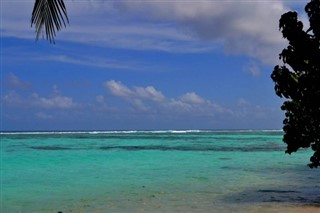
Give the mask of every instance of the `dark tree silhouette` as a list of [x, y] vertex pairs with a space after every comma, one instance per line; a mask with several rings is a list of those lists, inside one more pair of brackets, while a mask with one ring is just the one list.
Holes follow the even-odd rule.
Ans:
[[312, 168], [317, 168], [320, 164], [320, 41], [320, 0], [312, 0], [305, 6], [305, 10], [309, 18], [310, 28], [305, 31], [303, 29], [303, 23], [299, 21], [297, 12], [288, 12], [282, 15], [279, 24], [280, 29], [283, 35], [289, 42], [288, 47], [284, 49], [279, 56], [284, 63], [282, 66], [276, 65], [271, 77], [275, 83], [275, 91], [277, 95], [286, 99], [281, 108], [285, 113], [285, 118], [283, 122], [284, 135], [283, 140], [287, 145], [286, 153], [290, 154], [297, 151], [301, 148], [307, 148], [311, 147], [314, 153], [310, 159], [311, 163], [308, 165]]
[[31, 27], [35, 25], [37, 36], [36, 34], [36, 39], [37, 41], [44, 27], [45, 29], [45, 33], [47, 40], [54, 43], [54, 38], [56, 35], [56, 31], [60, 31], [64, 25], [65, 28], [67, 23], [69, 23], [68, 17], [67, 15], [67, 11], [63, 0], [35, 0], [35, 2], [32, 14], [31, 21]]

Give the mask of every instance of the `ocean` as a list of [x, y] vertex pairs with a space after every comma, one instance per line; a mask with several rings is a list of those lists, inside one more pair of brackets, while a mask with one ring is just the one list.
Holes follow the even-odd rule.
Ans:
[[279, 131], [108, 131], [104, 132], [35, 132], [1, 133], [1, 213], [57, 213], [136, 212], [274, 212], [291, 207], [312, 207], [312, 210], [320, 212], [320, 169], [310, 169], [307, 165], [312, 152], [308, 150], [301, 150], [291, 155], [285, 154], [285, 145], [282, 141], [283, 132]]

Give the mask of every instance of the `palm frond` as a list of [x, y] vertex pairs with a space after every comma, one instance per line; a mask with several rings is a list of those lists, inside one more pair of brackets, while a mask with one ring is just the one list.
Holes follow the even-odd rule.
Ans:
[[67, 15], [67, 11], [63, 0], [35, 0], [35, 2], [32, 14], [31, 21], [31, 27], [35, 24], [36, 32], [36, 39], [37, 41], [44, 27], [45, 31], [46, 39], [54, 43], [54, 38], [56, 35], [56, 31], [60, 31], [64, 25], [65, 28], [67, 23], [69, 23], [68, 17]]

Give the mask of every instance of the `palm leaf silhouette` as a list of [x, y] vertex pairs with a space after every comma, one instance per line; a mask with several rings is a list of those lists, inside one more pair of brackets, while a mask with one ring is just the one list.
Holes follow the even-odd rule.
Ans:
[[37, 35], [36, 36], [36, 40], [38, 40], [41, 33], [45, 27], [45, 31], [46, 39], [54, 43], [54, 38], [56, 35], [56, 31], [60, 31], [64, 25], [65, 28], [67, 23], [69, 23], [68, 17], [67, 15], [67, 11], [63, 0], [35, 0], [35, 2], [32, 14], [31, 21], [31, 27], [35, 25]]

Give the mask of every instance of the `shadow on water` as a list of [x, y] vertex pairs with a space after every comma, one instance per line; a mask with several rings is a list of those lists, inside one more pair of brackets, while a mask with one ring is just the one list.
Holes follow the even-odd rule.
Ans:
[[[271, 187], [265, 186], [266, 187], [252, 188], [226, 196], [223, 200], [226, 202], [235, 203], [265, 203], [263, 202], [270, 203], [286, 203], [299, 204], [315, 206], [320, 207], [320, 197], [319, 192], [320, 188], [318, 187], [312, 189], [311, 190], [309, 186], [307, 189], [300, 190], [286, 189], [282, 190]], [[318, 189], [318, 193], [314, 192]]]
[[[282, 148], [279, 145], [267, 144], [265, 145], [249, 145], [245, 147], [237, 146], [197, 146], [187, 145], [183, 146], [157, 145], [129, 145], [127, 146], [123, 145], [119, 146], [113, 145], [109, 146], [87, 147], [79, 147], [81, 146], [76, 147], [55, 145], [47, 145], [29, 146], [25, 146], [26, 148], [34, 150], [56, 151], [67, 150], [89, 150], [91, 149], [103, 151], [111, 151], [115, 150], [130, 151], [190, 151], [199, 152], [197, 151], [206, 152], [233, 152], [231, 151], [238, 152], [271, 152], [278, 151]], [[11, 147], [10, 152], [13, 152], [15, 147]]]
[[69, 150], [73, 149], [68, 147], [54, 146], [31, 146], [28, 148], [36, 150], [42, 150], [57, 151], [65, 150]]
[[238, 146], [189, 146], [191, 145], [183, 146], [179, 146], [159, 145], [155, 145], [133, 146], [103, 146], [98, 148], [101, 150], [114, 150], [135, 151], [150, 151], [154, 150], [161, 151], [206, 151], [220, 152], [218, 151], [227, 152], [235, 151], [242, 152], [259, 152], [278, 151], [282, 148], [281, 147], [277, 145], [271, 144], [272, 145], [268, 144], [267, 145], [263, 144], [264, 145], [249, 145], [244, 147]]
[[282, 180], [282, 185], [276, 184], [270, 179], [270, 184], [266, 185], [265, 182], [263, 185], [259, 185], [252, 187], [226, 195], [222, 198], [224, 202], [231, 203], [245, 203], [249, 204], [260, 203], [271, 203], [303, 205], [309, 206], [320, 207], [320, 169], [310, 169], [309, 167], [302, 165], [302, 166], [291, 168], [284, 171], [278, 171], [274, 173], [274, 180], [284, 177], [279, 177], [281, 172], [283, 174], [285, 171], [287, 179]]

